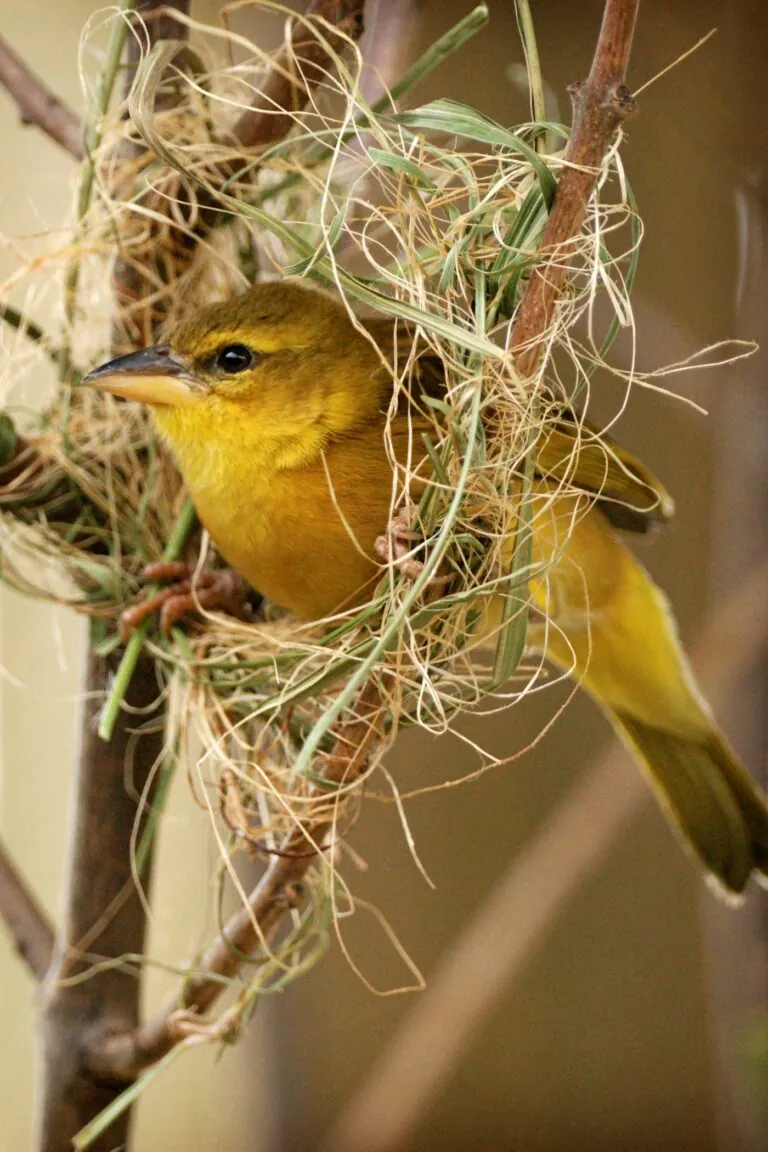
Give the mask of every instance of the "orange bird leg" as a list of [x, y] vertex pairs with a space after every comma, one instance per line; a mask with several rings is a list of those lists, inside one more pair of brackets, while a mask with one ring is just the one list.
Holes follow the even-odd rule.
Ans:
[[120, 617], [117, 630], [124, 644], [132, 632], [149, 616], [159, 609], [161, 630], [168, 637], [173, 626], [184, 617], [199, 610], [221, 610], [238, 619], [248, 621], [253, 617], [248, 600], [249, 588], [233, 569], [215, 570], [203, 570], [195, 575], [193, 566], [180, 562], [156, 562], [146, 566], [142, 574], [143, 578], [152, 582], [169, 578], [173, 583], [146, 599], [125, 610]]

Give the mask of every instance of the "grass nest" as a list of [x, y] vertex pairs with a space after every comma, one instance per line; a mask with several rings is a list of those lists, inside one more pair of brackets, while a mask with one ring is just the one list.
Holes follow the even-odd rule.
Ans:
[[[399, 100], [449, 52], [457, 50], [485, 19], [479, 8], [429, 49], [391, 92], [367, 101], [362, 57], [354, 40], [315, 22], [330, 63], [286, 135], [266, 149], [243, 150], [231, 133], [277, 63], [243, 35], [190, 21], [186, 47], [159, 45], [143, 57], [127, 106], [111, 96], [122, 44], [129, 31], [122, 15], [88, 29], [84, 43], [89, 156], [82, 169], [73, 233], [17, 272], [8, 285], [34, 306], [36, 286], [58, 269], [60, 334], [38, 332], [22, 315], [9, 357], [13, 375], [38, 357], [53, 360], [61, 378], [57, 399], [35, 423], [34, 462], [7, 485], [2, 518], [4, 579], [22, 590], [71, 604], [94, 619], [95, 641], [105, 650], [116, 645], [115, 617], [138, 592], [144, 564], [190, 545], [206, 560], [208, 543], [193, 533], [176, 469], [143, 410], [76, 386], [81, 375], [116, 349], [150, 342], [194, 304], [227, 297], [257, 277], [302, 276], [339, 296], [353, 313], [395, 317], [403, 337], [390, 364], [394, 395], [408, 387], [424, 350], [442, 363], [447, 387], [435, 404], [435, 435], [425, 443], [434, 477], [417, 506], [407, 506], [408, 477], [393, 497], [392, 516], [407, 512], [422, 565], [414, 578], [385, 563], [372, 601], [331, 621], [307, 627], [276, 611], [249, 625], [212, 613], [166, 640], [155, 630], [141, 639], [167, 681], [171, 738], [197, 743], [192, 780], [200, 802], [214, 817], [226, 875], [235, 880], [237, 854], [270, 856], [300, 822], [312, 851], [313, 830], [347, 826], [385, 750], [405, 723], [440, 733], [484, 699], [511, 706], [542, 682], [541, 662], [525, 660], [531, 556], [533, 448], [566, 403], [588, 412], [591, 380], [619, 328], [633, 323], [629, 297], [642, 230], [616, 147], [606, 159], [581, 237], [568, 251], [568, 287], [545, 336], [547, 376], [522, 386], [508, 350], [512, 316], [535, 266], [567, 139], [565, 127], [536, 120], [507, 129], [466, 106], [445, 99], [401, 111]], [[300, 972], [316, 953], [333, 913], [355, 905], [332, 857], [324, 852], [307, 875], [311, 897], [278, 950], [280, 981]], [[502, 596], [505, 606], [493, 664], [477, 653], [475, 625], [489, 596]], [[354, 772], [328, 772], [339, 742], [363, 723], [377, 736]], [[106, 33], [110, 41], [96, 83], [87, 82], [91, 43]], [[612, 367], [617, 413], [624, 407], [630, 378]], [[500, 545], [513, 532], [517, 540], [512, 565], [500, 563]], [[404, 816], [403, 802], [389, 773], [378, 777]], [[254, 969], [252, 989], [262, 988], [266, 977]], [[31, 360], [23, 336], [36, 341]], [[279, 5], [262, 5], [282, 20]]]

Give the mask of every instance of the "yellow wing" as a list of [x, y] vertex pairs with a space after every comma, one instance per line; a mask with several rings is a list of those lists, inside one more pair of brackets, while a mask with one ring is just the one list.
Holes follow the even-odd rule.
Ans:
[[624, 449], [606, 433], [587, 421], [577, 422], [573, 414], [565, 412], [562, 418], [548, 428], [537, 449], [537, 472], [542, 479], [590, 493], [598, 497], [601, 509], [615, 527], [632, 532], [647, 532], [654, 523], [666, 523], [674, 513], [674, 503], [666, 489], [644, 464]]
[[[564, 408], [557, 420], [547, 422], [546, 431], [537, 446], [537, 473], [540, 478], [599, 497], [600, 507], [615, 527], [629, 531], [645, 533], [656, 523], [666, 523], [674, 514], [674, 502], [665, 488], [643, 463], [621, 446], [603, 430]], [[445, 384], [442, 361], [408, 324], [378, 317], [366, 321], [366, 325], [384, 354], [394, 363], [398, 372], [411, 364], [410, 385], [402, 399], [404, 409], [418, 406], [420, 395], [439, 399], [444, 396]], [[385, 399], [389, 399], [387, 379], [383, 384]]]

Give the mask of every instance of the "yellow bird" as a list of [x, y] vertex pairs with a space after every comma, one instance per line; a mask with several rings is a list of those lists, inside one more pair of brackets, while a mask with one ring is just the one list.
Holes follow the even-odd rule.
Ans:
[[[85, 378], [93, 386], [152, 406], [156, 425], [172, 448], [200, 518], [226, 561], [261, 594], [304, 619], [315, 620], [366, 599], [382, 572], [375, 544], [391, 519], [392, 467], [383, 436], [393, 382], [382, 364], [380, 349], [391, 351], [394, 337], [391, 321], [365, 322], [374, 341], [357, 329], [341, 304], [294, 281], [257, 285], [238, 298], [203, 309], [172, 331], [170, 342], [107, 363]], [[741, 893], [753, 870], [768, 875], [768, 810], [764, 797], [717, 727], [683, 653], [667, 600], [619, 537], [616, 528], [644, 530], [652, 519], [667, 519], [673, 509], [667, 493], [642, 464], [614, 445], [611, 453], [589, 438], [574, 456], [575, 429], [563, 419], [538, 446], [533, 562], [550, 565], [546, 579], [531, 583], [532, 599], [558, 626], [547, 630], [532, 628], [529, 642], [557, 665], [571, 672], [597, 701], [644, 771], [673, 826], [727, 892]], [[402, 463], [409, 453], [409, 413], [394, 417], [390, 432], [395, 457]], [[426, 359], [421, 384], [428, 391], [440, 386], [435, 367]], [[567, 474], [569, 489], [583, 492], [552, 499], [553, 486]]]

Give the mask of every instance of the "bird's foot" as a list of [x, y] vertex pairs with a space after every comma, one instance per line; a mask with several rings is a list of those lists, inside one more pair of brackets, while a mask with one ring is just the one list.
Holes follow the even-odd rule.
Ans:
[[152, 583], [168, 580], [173, 582], [155, 594], [125, 610], [119, 618], [118, 629], [121, 640], [125, 643], [133, 631], [149, 616], [159, 609], [161, 630], [168, 637], [175, 624], [184, 617], [199, 610], [222, 610], [238, 619], [248, 621], [254, 616], [248, 599], [249, 587], [233, 569], [196, 571], [194, 566], [181, 562], [161, 562], [146, 565], [141, 578]]
[[409, 506], [405, 506], [390, 520], [387, 533], [376, 538], [374, 546], [376, 552], [381, 558], [390, 563], [408, 579], [415, 580], [423, 570], [424, 564], [412, 554], [414, 543], [421, 540], [420, 534], [412, 529], [413, 509]]
[[[406, 504], [390, 521], [387, 533], [376, 538], [374, 546], [376, 552], [381, 558], [390, 563], [408, 579], [415, 580], [420, 576], [425, 564], [414, 556], [414, 543], [422, 540], [422, 536], [411, 527], [414, 517], [414, 508]], [[443, 572], [437, 571], [429, 580], [430, 588], [437, 589], [450, 582], [451, 576]]]

